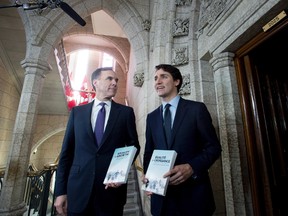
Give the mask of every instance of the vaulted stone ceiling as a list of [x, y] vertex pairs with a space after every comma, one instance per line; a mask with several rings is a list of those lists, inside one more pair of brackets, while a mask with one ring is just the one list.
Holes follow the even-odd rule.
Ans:
[[[0, 9], [0, 57], [4, 64], [5, 69], [9, 72], [10, 78], [11, 76], [20, 96], [23, 84], [25, 71], [21, 66], [21, 61], [25, 59], [26, 45], [25, 30], [20, 16], [17, 10], [22, 10], [22, 8], [7, 8], [3, 9]], [[52, 55], [49, 63], [52, 67], [52, 70], [46, 76], [38, 111], [39, 114], [47, 114], [58, 115], [67, 114], [68, 111], [65, 97], [55, 57]], [[86, 17], [85, 20], [87, 23], [85, 32], [95, 32], [97, 25], [97, 34], [105, 34], [106, 38], [110, 36], [115, 37], [119, 37], [126, 40], [125, 36], [121, 29], [115, 27], [115, 24], [113, 20], [106, 17], [106, 14], [101, 11], [93, 16]], [[65, 39], [65, 43], [72, 43], [85, 46], [91, 46], [92, 43], [95, 46], [107, 47], [108, 50], [115, 45], [108, 40], [104, 40], [100, 37], [93, 37], [93, 41], [89, 40], [85, 40], [85, 37], [79, 35], [79, 37], [69, 37]], [[14, 1], [5, 0], [1, 0], [0, 5], [13, 5]], [[107, 26], [114, 26], [113, 28], [107, 30]], [[104, 22], [100, 19], [105, 19], [105, 22]], [[100, 25], [101, 23], [105, 23], [105, 25]], [[111, 22], [111, 24], [107, 24], [107, 22]], [[58, 8], [54, 9], [58, 11]], [[75, 27], [79, 29], [79, 26]]]

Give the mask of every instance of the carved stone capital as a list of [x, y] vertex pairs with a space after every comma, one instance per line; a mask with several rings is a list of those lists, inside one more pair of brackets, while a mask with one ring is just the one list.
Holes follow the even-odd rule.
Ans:
[[181, 36], [185, 36], [189, 34], [189, 20], [188, 18], [183, 20], [184, 19], [178, 18], [174, 20], [173, 31], [173, 37]]
[[188, 51], [187, 47], [179, 47], [181, 48], [176, 48], [172, 49], [173, 55], [172, 60], [172, 64], [177, 66], [178, 65], [182, 65], [187, 64], [189, 60], [188, 55]]
[[186, 6], [191, 5], [192, 1], [193, 0], [175, 0], [176, 7], [177, 6]]
[[187, 95], [191, 94], [191, 88], [190, 79], [190, 75], [188, 74], [184, 74], [183, 76], [182, 74], [183, 82], [179, 92], [180, 95]]
[[142, 87], [142, 86], [144, 82], [144, 72], [140, 73], [135, 73], [133, 79], [134, 77], [134, 85], [137, 87]]
[[142, 25], [144, 29], [144, 30], [149, 31], [150, 31], [151, 27], [151, 21], [149, 20], [144, 20], [142, 24]]

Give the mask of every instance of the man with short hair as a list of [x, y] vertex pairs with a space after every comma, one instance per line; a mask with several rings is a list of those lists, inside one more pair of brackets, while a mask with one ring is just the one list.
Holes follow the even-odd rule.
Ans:
[[[127, 184], [117, 184], [111, 183], [106, 185], [102, 184], [104, 179], [115, 149], [121, 147], [134, 145], [137, 149], [136, 158], [139, 153], [140, 149], [136, 128], [134, 110], [130, 107], [116, 103], [111, 99], [117, 94], [118, 78], [115, 72], [110, 68], [99, 68], [92, 73], [91, 79], [92, 85], [96, 93], [95, 99], [90, 103], [75, 107], [71, 111], [64, 138], [56, 177], [55, 193], [56, 197], [55, 206], [57, 211], [60, 215], [77, 216], [122, 216], [127, 196]], [[102, 127], [95, 126], [97, 122], [102, 122]], [[102, 113], [101, 117], [102, 121], [99, 121], [98, 113]]]
[[[170, 177], [169, 184], [165, 196], [154, 194], [147, 192], [151, 197], [151, 212], [153, 216], [211, 216], [215, 210], [215, 206], [213, 194], [208, 173], [208, 170], [216, 160], [220, 157], [221, 149], [210, 115], [204, 103], [184, 99], [179, 95], [179, 91], [183, 82], [181, 73], [176, 67], [166, 64], [160, 64], [155, 67], [156, 69], [154, 79], [154, 87], [158, 95], [162, 101], [162, 105], [147, 115], [146, 124], [146, 141], [144, 155], [144, 173], [146, 173], [152, 154], [154, 149], [175, 150], [177, 154], [174, 168], [163, 176]], [[165, 111], [169, 112], [169, 119], [170, 130], [165, 128], [164, 115]], [[148, 182], [144, 175], [144, 183]]]

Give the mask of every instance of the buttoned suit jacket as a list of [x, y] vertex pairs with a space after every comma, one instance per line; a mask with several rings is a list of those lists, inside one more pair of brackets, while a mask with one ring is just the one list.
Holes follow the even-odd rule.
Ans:
[[189, 163], [194, 170], [194, 174], [187, 180], [179, 185], [175, 186], [169, 185], [165, 197], [155, 194], [151, 195], [151, 211], [153, 216], [157, 216], [161, 215], [161, 209], [165, 207], [165, 203], [169, 200], [169, 202], [175, 202], [178, 208], [182, 210], [182, 215], [198, 215], [202, 216], [211, 215], [215, 210], [215, 206], [213, 194], [208, 173], [208, 170], [211, 166], [219, 157], [221, 153], [221, 147], [212, 122], [211, 117], [204, 103], [184, 99], [180, 98], [176, 112], [172, 129], [171, 140], [166, 144], [163, 126], [163, 122], [162, 105], [147, 115], [146, 124], [146, 140], [143, 163], [144, 167], [144, 174], [147, 170], [149, 162], [154, 149], [174, 149], [177, 153], [175, 165]]
[[[68, 204], [68, 210], [75, 213], [83, 211], [87, 205], [90, 197], [95, 195], [95, 198], [103, 208], [111, 209], [115, 205], [123, 205], [126, 203], [127, 183], [117, 188], [109, 188], [106, 190], [103, 182], [115, 148], [134, 145], [138, 150], [135, 157], [139, 154], [140, 148], [135, 122], [134, 110], [130, 107], [119, 104], [112, 101], [110, 113], [103, 137], [98, 149], [91, 124], [91, 114], [94, 101], [85, 105], [75, 107], [71, 110], [62, 146], [56, 178], [55, 195], [57, 196], [67, 194]], [[91, 195], [94, 186], [96, 193]]]

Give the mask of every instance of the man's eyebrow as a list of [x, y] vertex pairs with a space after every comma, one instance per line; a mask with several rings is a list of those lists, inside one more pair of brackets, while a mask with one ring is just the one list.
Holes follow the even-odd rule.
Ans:
[[164, 77], [169, 75], [167, 74], [162, 74], [158, 75], [155, 75], [154, 78], [155, 79], [159, 77]]
[[117, 83], [119, 79], [119, 78], [111, 76], [107, 76], [106, 79], [112, 80], [115, 79]]

